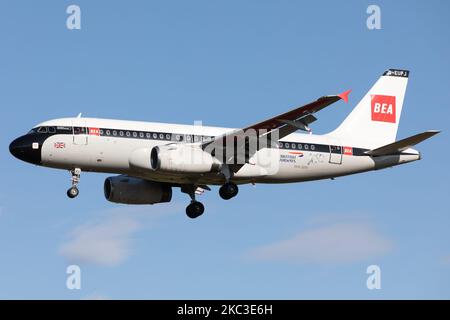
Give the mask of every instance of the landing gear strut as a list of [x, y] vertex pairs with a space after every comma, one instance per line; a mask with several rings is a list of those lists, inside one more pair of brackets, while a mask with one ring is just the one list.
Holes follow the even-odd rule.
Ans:
[[226, 182], [225, 184], [221, 186], [219, 190], [219, 194], [222, 199], [228, 200], [236, 196], [237, 195], [239, 190], [237, 185], [235, 183], [231, 182]]
[[72, 178], [71, 176], [72, 187], [67, 190], [67, 196], [70, 198], [74, 198], [78, 196], [79, 192], [77, 186], [80, 180], [81, 170], [80, 168], [76, 168], [72, 170], [70, 170]]
[[191, 200], [190, 204], [186, 207], [186, 213], [188, 217], [192, 219], [196, 218], [200, 216], [204, 213], [204, 208], [203, 204], [195, 199], [195, 191], [197, 187], [193, 185], [185, 185], [181, 187], [181, 191], [188, 194], [190, 196]]

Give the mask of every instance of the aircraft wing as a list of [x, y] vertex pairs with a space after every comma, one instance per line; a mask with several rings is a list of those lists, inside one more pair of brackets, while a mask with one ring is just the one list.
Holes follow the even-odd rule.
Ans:
[[264, 121], [254, 124], [243, 129], [243, 131], [250, 129], [259, 130], [263, 129], [270, 131], [277, 129], [279, 129], [279, 137], [280, 139], [300, 129], [307, 131], [309, 131], [308, 124], [309, 124], [318, 119], [313, 116], [313, 114], [334, 103], [342, 99], [347, 102], [348, 100], [348, 96], [351, 90], [350, 90], [338, 95], [324, 96], [308, 104], [299, 107]]
[[[234, 146], [233, 140], [242, 136], [250, 130], [254, 130], [258, 139], [263, 136], [266, 136], [270, 142], [270, 137], [275, 136], [274, 133], [277, 129], [278, 133], [277, 139], [280, 139], [298, 130], [310, 131], [309, 124], [317, 120], [317, 119], [313, 114], [342, 99], [346, 102], [348, 102], [348, 96], [351, 91], [350, 89], [338, 95], [324, 96], [312, 102], [271, 118], [254, 124], [245, 128], [233, 131], [220, 136], [215, 137], [212, 141], [203, 142], [202, 147], [205, 151], [214, 149], [213, 148], [206, 148], [214, 143], [214, 148], [226, 148], [227, 144]], [[246, 153], [246, 159], [250, 158], [253, 154]], [[227, 163], [232, 159], [226, 159]]]

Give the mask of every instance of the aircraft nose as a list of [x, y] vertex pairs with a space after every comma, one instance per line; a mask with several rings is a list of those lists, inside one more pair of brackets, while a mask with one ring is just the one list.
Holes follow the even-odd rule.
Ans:
[[20, 160], [34, 164], [41, 164], [41, 147], [39, 142], [34, 142], [33, 138], [29, 135], [24, 135], [12, 141], [9, 146], [9, 150], [12, 155]]

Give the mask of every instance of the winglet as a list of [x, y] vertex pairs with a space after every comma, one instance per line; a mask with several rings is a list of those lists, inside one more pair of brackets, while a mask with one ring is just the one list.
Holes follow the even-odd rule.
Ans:
[[338, 95], [338, 97], [345, 101], [347, 103], [349, 99], [349, 95], [352, 90], [348, 90]]

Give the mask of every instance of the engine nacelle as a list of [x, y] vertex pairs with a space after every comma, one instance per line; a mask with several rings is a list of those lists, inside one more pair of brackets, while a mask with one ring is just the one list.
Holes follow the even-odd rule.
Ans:
[[173, 144], [169, 145], [157, 146], [151, 150], [150, 159], [151, 170], [178, 173], [202, 173], [215, 172], [220, 170], [221, 165], [220, 161], [213, 157], [210, 153], [203, 151], [200, 147], [192, 145]]
[[151, 204], [167, 202], [171, 202], [172, 192], [172, 188], [165, 184], [145, 180], [122, 175], [119, 176], [107, 177], [104, 183], [104, 194], [106, 199], [111, 202], [127, 204]]

